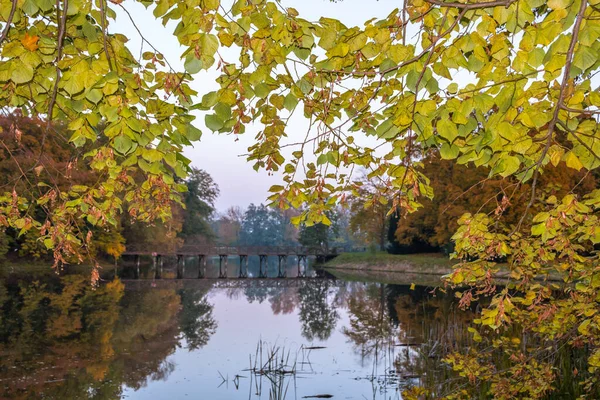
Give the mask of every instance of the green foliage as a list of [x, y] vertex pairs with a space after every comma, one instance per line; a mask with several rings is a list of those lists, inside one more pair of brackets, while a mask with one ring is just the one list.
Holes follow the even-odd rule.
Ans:
[[283, 212], [279, 210], [275, 210], [262, 204], [258, 205], [250, 204], [243, 217], [239, 233], [239, 244], [249, 246], [293, 246], [296, 242], [296, 232], [290, 221], [292, 214], [289, 212]]
[[386, 249], [386, 232], [388, 229], [388, 213], [390, 208], [385, 188], [379, 186], [373, 181], [369, 181], [365, 176], [362, 179], [355, 181], [354, 195], [349, 199], [351, 216], [349, 228], [355, 235], [361, 237], [365, 243], [372, 245], [377, 244], [380, 250]]
[[186, 181], [187, 191], [184, 195], [184, 201], [185, 207], [184, 212], [185, 216], [183, 220], [180, 236], [185, 238], [202, 237], [212, 237], [214, 235], [210, 226], [210, 219], [214, 211], [214, 203], [219, 194], [219, 190], [218, 186], [207, 172], [193, 167]]
[[320, 222], [315, 224], [306, 223], [301, 225], [298, 240], [301, 245], [307, 247], [315, 249], [322, 249], [326, 254], [332, 245], [335, 239], [339, 235], [338, 218], [338, 214], [335, 210], [326, 212], [327, 223]]

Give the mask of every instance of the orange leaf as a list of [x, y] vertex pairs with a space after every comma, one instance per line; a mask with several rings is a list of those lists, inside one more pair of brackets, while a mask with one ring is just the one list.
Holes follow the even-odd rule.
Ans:
[[21, 42], [26, 49], [30, 51], [36, 51], [38, 48], [38, 44], [39, 36], [35, 35], [31, 36], [27, 33], [25, 33], [25, 35], [21, 40]]

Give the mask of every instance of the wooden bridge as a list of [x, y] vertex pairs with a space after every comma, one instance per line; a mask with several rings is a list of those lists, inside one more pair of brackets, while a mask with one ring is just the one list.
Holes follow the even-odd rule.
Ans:
[[307, 258], [311, 256], [317, 257], [317, 262], [324, 262], [334, 258], [339, 254], [337, 248], [325, 249], [318, 247], [265, 246], [203, 246], [185, 245], [175, 249], [151, 249], [146, 246], [134, 246], [128, 246], [123, 255], [135, 257], [136, 269], [136, 276], [139, 278], [140, 256], [151, 256], [153, 260], [153, 267], [156, 278], [160, 278], [162, 274], [164, 256], [175, 256], [177, 260], [177, 279], [182, 279], [185, 266], [185, 260], [189, 257], [198, 257], [199, 270], [197, 278], [201, 279], [205, 278], [206, 265], [208, 257], [219, 257], [219, 278], [228, 278], [228, 261], [230, 256], [238, 256], [240, 261], [239, 278], [248, 278], [248, 257], [253, 255], [259, 257], [259, 278], [267, 278], [267, 264], [269, 256], [276, 256], [278, 260], [278, 278], [285, 278], [285, 268], [288, 256], [297, 256], [298, 278], [306, 277], [306, 267], [302, 270], [302, 263], [306, 264]]

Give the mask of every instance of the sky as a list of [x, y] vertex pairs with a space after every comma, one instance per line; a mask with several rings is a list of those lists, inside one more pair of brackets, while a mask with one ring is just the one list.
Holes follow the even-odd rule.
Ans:
[[[281, 176], [277, 173], [270, 175], [265, 170], [255, 171], [243, 155], [252, 144], [259, 127], [248, 126], [245, 135], [237, 135], [213, 134], [209, 129], [205, 128], [203, 115], [199, 113], [194, 125], [204, 131], [201, 140], [185, 150], [184, 155], [192, 160], [192, 166], [206, 170], [219, 185], [220, 195], [216, 202], [217, 212], [223, 212], [231, 206], [247, 207], [251, 203], [266, 203], [269, 186], [282, 183]], [[310, 20], [317, 20], [322, 16], [339, 19], [347, 26], [363, 26], [364, 22], [372, 18], [386, 16], [401, 3], [397, 0], [346, 0], [335, 2], [328, 0], [280, 0], [285, 7], [292, 7], [298, 10], [301, 17]], [[163, 26], [154, 16], [139, 3], [125, 0], [122, 4], [131, 13], [143, 35], [162, 53], [175, 69], [183, 71], [183, 62], [179, 59], [183, 49], [172, 34], [174, 25]], [[109, 31], [123, 33], [130, 39], [128, 46], [134, 55], [139, 53], [141, 41], [140, 37], [126, 14], [117, 7], [117, 20], [109, 26]], [[219, 86], [214, 82], [218, 74], [214, 71], [197, 73], [191, 87], [199, 92], [198, 102], [204, 93], [214, 90]], [[305, 135], [306, 131], [301, 120], [288, 129], [289, 141], [296, 142]], [[224, 52], [225, 59], [234, 62], [238, 59], [234, 52]], [[143, 51], [150, 50], [147, 46]]]

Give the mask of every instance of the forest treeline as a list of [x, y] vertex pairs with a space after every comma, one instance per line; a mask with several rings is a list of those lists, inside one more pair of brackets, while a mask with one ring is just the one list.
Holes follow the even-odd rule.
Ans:
[[[134, 217], [124, 212], [115, 227], [107, 229], [87, 224], [94, 255], [112, 259], [121, 255], [128, 246], [140, 246], [151, 249], [173, 250], [184, 244], [208, 244], [256, 246], [304, 246], [325, 248], [340, 248], [346, 251], [371, 249], [387, 250], [392, 253], [452, 252], [452, 237], [458, 226], [458, 219], [465, 212], [503, 213], [506, 223], [516, 224], [527, 206], [530, 187], [509, 179], [490, 178], [486, 169], [452, 163], [432, 153], [421, 161], [424, 174], [429, 177], [435, 196], [432, 200], [426, 200], [421, 208], [410, 213], [398, 209], [390, 213], [391, 201], [382, 183], [365, 175], [357, 179], [345, 203], [326, 213], [330, 224], [296, 225], [291, 222], [303, 211], [294, 209], [280, 210], [261, 204], [251, 204], [245, 209], [234, 206], [219, 214], [214, 206], [219, 194], [219, 186], [205, 170], [194, 168], [189, 176], [180, 182], [185, 188], [180, 204], [173, 202], [173, 217], [167, 222], [156, 221], [150, 225], [134, 221]], [[41, 210], [45, 203], [56, 201], [59, 192], [77, 191], [79, 185], [93, 185], [100, 177], [90, 167], [91, 159], [85, 155], [92, 149], [84, 147], [76, 152], [61, 135], [50, 135], [45, 139], [44, 131], [49, 128], [45, 121], [14, 114], [0, 118], [0, 173], [3, 179], [0, 185], [2, 192], [29, 192], [28, 214], [23, 220], [24, 227], [34, 219], [43, 224], [45, 215]], [[600, 176], [571, 169], [548, 166], [540, 179], [546, 188], [552, 186], [552, 194], [547, 194], [546, 202], [571, 192], [585, 193], [599, 187]], [[0, 233], [0, 259], [22, 257], [48, 259], [52, 257], [47, 245], [30, 231], [7, 228]], [[36, 168], [32, 154], [43, 154], [47, 168]], [[65, 130], [64, 126], [52, 124], [53, 131]], [[151, 161], [153, 154], [149, 153], [145, 156]], [[30, 190], [32, 182], [37, 192]]]

